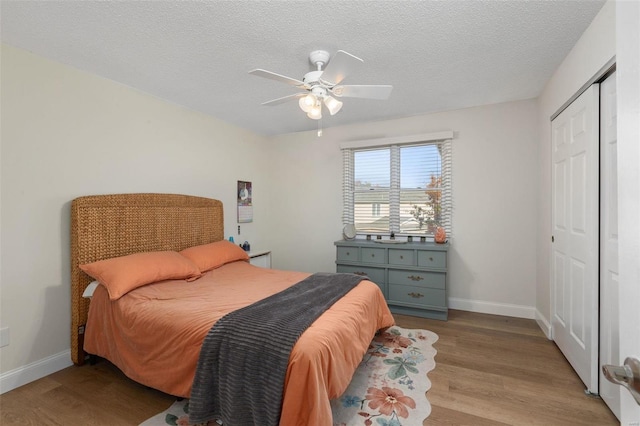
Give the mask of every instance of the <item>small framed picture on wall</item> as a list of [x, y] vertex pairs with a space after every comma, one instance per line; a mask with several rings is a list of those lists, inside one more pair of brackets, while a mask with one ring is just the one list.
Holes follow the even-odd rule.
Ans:
[[237, 212], [238, 219], [238, 223], [248, 223], [253, 221], [252, 191], [252, 183], [247, 181], [237, 181], [237, 200], [238, 214]]

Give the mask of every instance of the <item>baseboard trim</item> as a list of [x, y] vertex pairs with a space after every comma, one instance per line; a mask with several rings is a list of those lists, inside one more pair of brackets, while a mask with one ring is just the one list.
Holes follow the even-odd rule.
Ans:
[[545, 316], [538, 310], [536, 310], [535, 314], [535, 319], [538, 324], [540, 328], [549, 340], [552, 340], [552, 330], [551, 325]]
[[4, 373], [0, 374], [0, 394], [7, 392], [58, 371], [72, 365], [70, 349], [59, 353]]
[[473, 312], [507, 316], [531, 319], [535, 319], [535, 308], [528, 306], [509, 304], [455, 298], [451, 297], [448, 300], [450, 309], [455, 309]]

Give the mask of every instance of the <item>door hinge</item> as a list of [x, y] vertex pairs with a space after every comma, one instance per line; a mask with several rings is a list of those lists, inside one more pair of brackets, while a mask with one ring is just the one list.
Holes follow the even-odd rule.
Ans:
[[554, 237], [552, 234], [551, 239], [552, 244], [554, 241]]

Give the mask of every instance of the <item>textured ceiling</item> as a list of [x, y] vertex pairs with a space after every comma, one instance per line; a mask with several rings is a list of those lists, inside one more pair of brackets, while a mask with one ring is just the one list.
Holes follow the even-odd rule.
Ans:
[[604, 0], [499, 1], [463, 0], [435, 1], [175, 1], [153, 2], [125, 1], [1, 1], [2, 42], [75, 67], [265, 135], [271, 135], [316, 129], [318, 123], [306, 117], [295, 101], [275, 106], [260, 106], [262, 102], [297, 92], [292, 86], [247, 74], [253, 68], [262, 68], [299, 79], [314, 67], [307, 61], [309, 52], [320, 48], [332, 52], [342, 49], [366, 61], [358, 75], [349, 75], [343, 84], [391, 84], [395, 88], [387, 101], [344, 98], [344, 107], [335, 117], [324, 113], [323, 128], [536, 97], [551, 75], [604, 4]]

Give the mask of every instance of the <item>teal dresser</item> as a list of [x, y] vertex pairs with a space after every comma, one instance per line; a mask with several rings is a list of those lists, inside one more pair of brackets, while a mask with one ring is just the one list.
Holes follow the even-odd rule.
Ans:
[[338, 273], [353, 273], [367, 276], [380, 287], [392, 312], [402, 314], [442, 320], [446, 320], [448, 315], [447, 296], [448, 244], [438, 244], [431, 242], [422, 243], [418, 242], [397, 244], [362, 240], [342, 240], [334, 243], [337, 249], [336, 264]]

